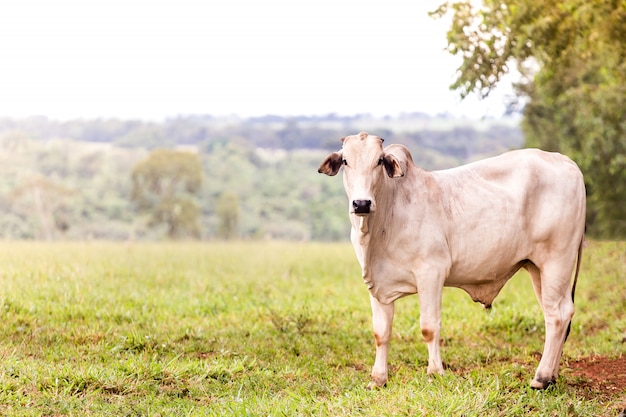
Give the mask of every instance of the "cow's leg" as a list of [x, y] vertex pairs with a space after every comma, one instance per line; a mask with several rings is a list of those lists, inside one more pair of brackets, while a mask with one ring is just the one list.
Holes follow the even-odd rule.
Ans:
[[537, 300], [543, 312], [542, 294], [541, 285], [541, 274], [539, 270], [536, 265], [530, 262], [523, 267], [529, 272]]
[[418, 294], [420, 302], [420, 325], [423, 338], [427, 345], [428, 353], [429, 357], [428, 361], [427, 374], [443, 374], [443, 366], [440, 352], [440, 348], [441, 308], [443, 284], [439, 284], [442, 280], [425, 276], [421, 282], [425, 282], [425, 285], [419, 285], [418, 290]]
[[540, 269], [529, 268], [537, 296], [543, 310], [546, 330], [544, 350], [534, 378], [531, 383], [531, 387], [537, 389], [545, 389], [557, 380], [560, 360], [568, 328], [574, 313], [574, 305], [570, 292], [571, 266], [562, 266], [573, 264], [569, 262], [544, 264]]
[[392, 325], [394, 313], [394, 304], [383, 304], [370, 294], [370, 298], [373, 318], [373, 328], [376, 345], [376, 356], [374, 365], [371, 374], [371, 380], [367, 387], [369, 389], [382, 387], [386, 384], [388, 377], [388, 353], [392, 330]]

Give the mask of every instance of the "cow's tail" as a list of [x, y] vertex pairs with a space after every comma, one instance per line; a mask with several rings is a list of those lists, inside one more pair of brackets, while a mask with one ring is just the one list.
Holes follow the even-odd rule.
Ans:
[[[582, 252], [584, 244], [584, 234], [579, 244], [577, 259], [574, 277], [572, 288], [571, 292], [572, 302], [574, 302], [575, 296], [575, 292], [579, 273], [581, 264]], [[571, 327], [571, 320], [568, 325], [567, 332], [566, 331], [565, 342], [569, 335]]]
[[576, 267], [575, 272], [574, 279], [571, 292], [572, 302], [574, 302], [575, 296], [575, 291], [581, 264], [582, 252], [584, 244], [584, 235], [581, 239], [578, 250]]

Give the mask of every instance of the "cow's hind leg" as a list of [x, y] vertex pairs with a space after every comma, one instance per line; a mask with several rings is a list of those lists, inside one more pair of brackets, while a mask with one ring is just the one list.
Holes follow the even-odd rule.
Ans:
[[371, 374], [371, 380], [367, 388], [371, 389], [379, 387], [383, 387], [386, 383], [388, 378], [388, 353], [392, 330], [392, 325], [394, 313], [394, 304], [383, 304], [370, 294], [371, 308], [372, 308], [373, 328], [376, 344], [376, 356], [374, 365]]
[[574, 305], [570, 293], [571, 262], [559, 262], [557, 263], [546, 263], [540, 268], [532, 264], [525, 266], [531, 276], [537, 298], [543, 310], [546, 330], [543, 354], [534, 378], [531, 383], [531, 387], [537, 389], [544, 389], [556, 381], [563, 347], [574, 311]]

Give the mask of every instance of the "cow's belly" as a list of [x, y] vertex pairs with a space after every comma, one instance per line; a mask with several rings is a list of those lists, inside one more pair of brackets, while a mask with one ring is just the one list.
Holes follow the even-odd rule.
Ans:
[[502, 260], [498, 262], [487, 262], [479, 266], [473, 265], [468, 265], [467, 268], [459, 267], [453, 269], [444, 284], [446, 286], [457, 287], [466, 291], [474, 301], [479, 302], [489, 308], [493, 301], [507, 281], [522, 267], [530, 261], [512, 257], [510, 261]]
[[526, 260], [523, 256], [512, 256], [505, 259], [491, 259], [479, 264], [470, 263], [466, 264], [461, 263], [453, 264], [449, 274], [445, 281], [445, 285], [450, 286], [457, 286], [465, 284], [485, 284], [493, 281], [497, 281], [506, 278], [512, 277], [511, 271], [516, 272]]

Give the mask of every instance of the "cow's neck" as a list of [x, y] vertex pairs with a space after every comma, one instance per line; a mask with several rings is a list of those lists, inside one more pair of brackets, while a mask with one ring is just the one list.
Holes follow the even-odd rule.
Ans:
[[[377, 281], [386, 278], [377, 276], [374, 269], [379, 269], [381, 259], [389, 260], [395, 258], [389, 254], [396, 247], [404, 245], [407, 241], [407, 231], [414, 233], [418, 230], [426, 213], [423, 209], [423, 205], [415, 203], [419, 201], [430, 201], [436, 197], [431, 178], [421, 171], [415, 170], [421, 174], [419, 177], [415, 174], [409, 177], [410, 181], [403, 181], [399, 179], [391, 179], [384, 191], [376, 195], [377, 205], [377, 210], [366, 216], [355, 216], [352, 220], [352, 224], [354, 236], [353, 243], [357, 244], [362, 268], [363, 280], [371, 291], [378, 291], [373, 287], [377, 287], [381, 284]], [[410, 189], [404, 188], [411, 183]]]
[[353, 223], [353, 227], [356, 238], [356, 242], [360, 247], [359, 251], [361, 255], [362, 277], [369, 290], [371, 291], [375, 284], [372, 272], [372, 263], [376, 257], [375, 252], [379, 253], [385, 251], [385, 247], [388, 243], [384, 223], [384, 212], [378, 212], [365, 216], [357, 217]]

